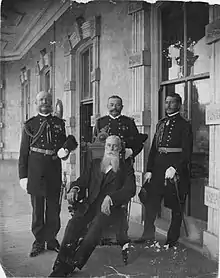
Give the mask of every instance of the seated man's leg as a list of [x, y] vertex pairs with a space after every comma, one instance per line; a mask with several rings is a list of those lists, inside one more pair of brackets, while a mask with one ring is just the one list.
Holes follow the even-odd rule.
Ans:
[[129, 227], [128, 222], [128, 217], [127, 206], [123, 206], [123, 207], [115, 209], [113, 213], [117, 219], [118, 225], [116, 233], [116, 238], [118, 243], [122, 248], [126, 243], [130, 242], [130, 240], [128, 236], [128, 231]]
[[82, 269], [83, 265], [84, 266], [94, 250], [99, 243], [103, 230], [110, 224], [111, 220], [111, 216], [108, 216], [100, 212], [99, 214], [95, 216], [89, 227], [88, 231], [82, 242], [76, 252], [74, 258], [75, 263], [74, 264], [77, 268]]
[[53, 271], [50, 275], [49, 277], [56, 277], [63, 276], [63, 277], [69, 273], [74, 269], [73, 263], [74, 255], [78, 246], [78, 242], [80, 237], [81, 237], [81, 233], [86, 227], [88, 223], [92, 220], [93, 215], [90, 210], [85, 215], [80, 213], [76, 212], [68, 222], [60, 248], [58, 255], [56, 259], [53, 267]]

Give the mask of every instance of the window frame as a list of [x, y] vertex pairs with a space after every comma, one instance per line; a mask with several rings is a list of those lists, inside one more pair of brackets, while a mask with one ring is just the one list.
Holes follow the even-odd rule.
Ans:
[[[91, 103], [93, 100], [93, 93], [92, 76], [91, 76], [93, 69], [93, 46], [94, 45], [90, 44], [80, 53], [80, 91], [80, 102], [83, 103]], [[89, 92], [88, 97], [85, 97], [84, 86], [84, 63], [83, 59], [84, 55], [88, 50], [89, 52], [89, 66], [90, 72], [88, 76], [89, 78]]]

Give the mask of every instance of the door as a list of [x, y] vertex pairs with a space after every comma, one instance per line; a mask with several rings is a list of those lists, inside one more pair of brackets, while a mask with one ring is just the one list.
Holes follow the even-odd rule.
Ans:
[[92, 141], [92, 137], [93, 129], [91, 125], [91, 117], [93, 114], [93, 104], [91, 103], [81, 103], [80, 108], [80, 134], [81, 142], [80, 147], [81, 145], [80, 152], [80, 170], [81, 174], [84, 166], [86, 153], [86, 151], [85, 144], [89, 142], [91, 143]]

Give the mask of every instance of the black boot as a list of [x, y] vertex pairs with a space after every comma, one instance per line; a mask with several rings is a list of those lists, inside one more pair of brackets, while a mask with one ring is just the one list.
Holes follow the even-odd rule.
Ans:
[[67, 275], [73, 272], [75, 268], [75, 267], [69, 265], [65, 263], [56, 261], [54, 265], [53, 270], [48, 277], [67, 277]]
[[58, 254], [60, 247], [60, 245], [57, 239], [54, 239], [47, 242], [47, 250], [49, 250], [56, 251]]
[[30, 253], [30, 257], [35, 257], [42, 253], [45, 249], [45, 243], [42, 243], [35, 240], [32, 246], [31, 252]]

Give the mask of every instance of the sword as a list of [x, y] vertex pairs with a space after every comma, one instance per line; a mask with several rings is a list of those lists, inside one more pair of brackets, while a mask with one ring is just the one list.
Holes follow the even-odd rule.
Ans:
[[60, 207], [61, 207], [63, 196], [64, 193], [64, 199], [68, 198], [67, 197], [67, 188], [66, 190], [67, 180], [66, 171], [64, 171], [63, 174], [63, 182], [62, 182], [60, 195], [59, 202]]
[[[187, 237], [189, 237], [189, 233], [187, 227], [187, 226], [184, 215], [183, 208], [182, 209], [179, 193], [178, 184], [178, 180], [176, 174], [175, 174], [173, 179], [175, 188], [176, 189], [176, 193], [178, 202], [181, 215], [183, 223], [186, 236]], [[165, 187], [167, 184], [167, 179], [165, 179]]]

